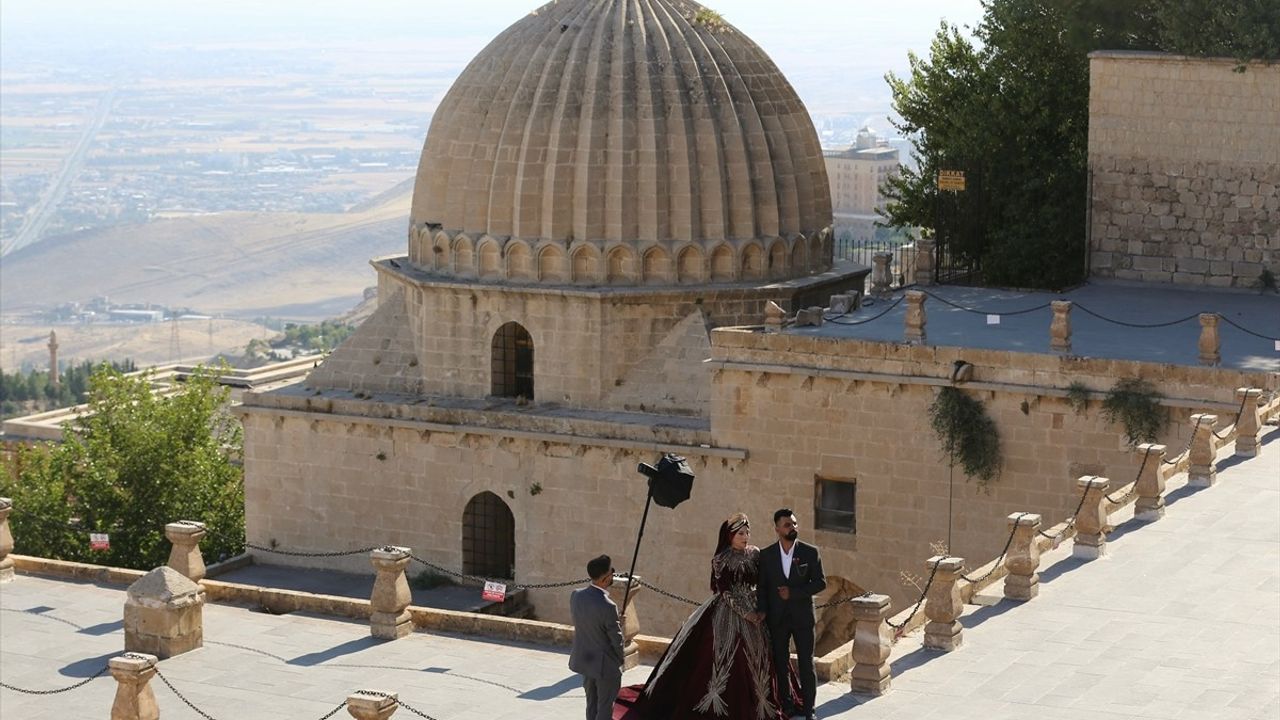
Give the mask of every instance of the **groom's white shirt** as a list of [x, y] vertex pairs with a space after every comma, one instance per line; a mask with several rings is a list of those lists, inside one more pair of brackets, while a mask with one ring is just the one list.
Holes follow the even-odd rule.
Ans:
[[790, 551], [783, 550], [781, 543], [779, 543], [779, 549], [781, 557], [782, 569], [784, 577], [789, 578], [794, 551], [797, 543], [792, 544]]

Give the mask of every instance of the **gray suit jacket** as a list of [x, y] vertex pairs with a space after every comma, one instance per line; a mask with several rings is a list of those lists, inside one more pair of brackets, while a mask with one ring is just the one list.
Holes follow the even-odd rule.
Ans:
[[571, 670], [586, 677], [598, 679], [612, 675], [620, 675], [624, 659], [623, 638], [620, 626], [618, 608], [605, 592], [594, 586], [589, 586], [573, 591], [570, 601], [570, 610], [575, 631], [569, 664]]

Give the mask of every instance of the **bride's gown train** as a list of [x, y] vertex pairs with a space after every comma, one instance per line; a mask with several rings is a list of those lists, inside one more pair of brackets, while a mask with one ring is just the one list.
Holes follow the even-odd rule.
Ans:
[[[769, 640], [765, 624], [748, 621], [747, 615], [755, 611], [760, 549], [750, 545], [743, 552], [728, 548], [713, 557], [711, 584], [714, 595], [691, 613], [645, 684], [622, 689], [615, 711], [616, 720], [785, 720], [776, 692]], [[794, 672], [790, 673], [793, 686], [798, 685]]]

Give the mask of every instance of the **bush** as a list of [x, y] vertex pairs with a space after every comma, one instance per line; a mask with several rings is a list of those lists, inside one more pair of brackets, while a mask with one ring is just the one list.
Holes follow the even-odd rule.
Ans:
[[931, 426], [942, 443], [944, 453], [954, 462], [958, 460], [965, 473], [970, 477], [978, 479], [981, 484], [986, 484], [999, 474], [1001, 462], [999, 433], [992, 419], [988, 416], [982, 403], [953, 387], [943, 387], [929, 409]]
[[1138, 379], [1129, 378], [1119, 380], [1104, 400], [1102, 406], [1105, 418], [1112, 423], [1119, 423], [1124, 426], [1127, 439], [1131, 445], [1154, 441], [1167, 422], [1167, 414], [1159, 404], [1162, 397], [1148, 382]]
[[[64, 429], [63, 443], [22, 449], [15, 463], [5, 466], [0, 485], [0, 494], [14, 498], [15, 508], [11, 521], [19, 553], [147, 570], [165, 563], [170, 549], [162, 530], [165, 523], [184, 519], [204, 521], [211, 531], [202, 544], [206, 558], [215, 560], [243, 550], [244, 526], [243, 474], [240, 466], [242, 435], [239, 424], [228, 412], [229, 392], [217, 384], [212, 373], [201, 369], [172, 394], [156, 394], [147, 375], [125, 375], [104, 365], [89, 380], [89, 412]], [[110, 533], [110, 550], [91, 551], [88, 534]]]

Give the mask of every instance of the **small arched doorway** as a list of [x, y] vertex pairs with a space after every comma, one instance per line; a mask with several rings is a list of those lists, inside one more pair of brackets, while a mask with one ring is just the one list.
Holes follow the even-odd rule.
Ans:
[[492, 396], [522, 398], [529, 401], [534, 400], [534, 346], [531, 336], [523, 326], [514, 322], [509, 322], [500, 327], [493, 337], [491, 358]]
[[487, 491], [474, 496], [466, 505], [463, 518], [463, 573], [485, 577], [509, 579], [514, 577], [515, 532], [513, 514], [504, 501], [496, 495]]

